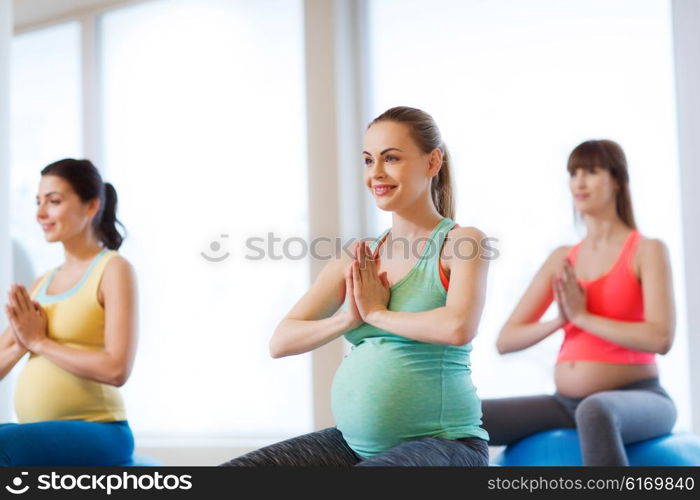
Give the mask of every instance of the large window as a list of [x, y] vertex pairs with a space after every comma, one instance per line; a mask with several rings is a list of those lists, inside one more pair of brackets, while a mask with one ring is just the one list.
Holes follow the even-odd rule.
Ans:
[[11, 200], [11, 228], [16, 264], [15, 277], [28, 286], [32, 279], [61, 263], [63, 253], [60, 245], [46, 243], [36, 219], [36, 198], [41, 168], [54, 161], [66, 157], [82, 157], [80, 25], [76, 22], [70, 22], [16, 36], [12, 42], [11, 91]]
[[[580, 241], [586, 227], [574, 228], [565, 164], [568, 153], [575, 145], [588, 138], [610, 138], [619, 142], [627, 152], [637, 222], [643, 234], [664, 239], [671, 251], [678, 319], [674, 349], [660, 360], [661, 381], [674, 397], [679, 409], [678, 428], [689, 428], [690, 419], [686, 332], [675, 120], [670, 5], [667, 0], [577, 0], [480, 1], [474, 0], [376, 0], [369, 2], [370, 92], [373, 117], [395, 104], [423, 108], [435, 117], [454, 159], [457, 194], [457, 223], [476, 226], [498, 240], [499, 258], [491, 263], [486, 305], [473, 355], [474, 379], [482, 398], [553, 391], [553, 366], [562, 337], [561, 331], [537, 346], [518, 353], [500, 357], [493, 346], [498, 332], [540, 265], [555, 247]], [[391, 224], [390, 215], [375, 209], [375, 233]]]
[[[131, 423], [140, 435], [282, 436], [308, 432], [312, 425], [310, 355], [271, 360], [267, 344], [279, 319], [308, 288], [308, 260], [286, 258], [275, 260], [267, 251], [269, 242], [278, 256], [283, 246], [270, 239], [307, 235], [307, 195], [302, 7], [300, 1], [279, 0], [251, 1], [176, 0], [149, 2], [109, 13], [101, 19], [101, 45], [104, 177], [115, 185], [119, 196], [119, 212], [129, 234], [121, 252], [135, 264], [140, 286], [140, 347], [132, 378], [124, 389]], [[251, 247], [265, 249], [264, 259]]]

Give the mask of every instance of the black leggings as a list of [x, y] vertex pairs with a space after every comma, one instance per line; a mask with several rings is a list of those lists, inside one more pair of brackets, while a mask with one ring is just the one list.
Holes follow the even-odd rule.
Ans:
[[614, 390], [602, 391], [583, 398], [572, 398], [558, 394], [482, 400], [482, 426], [490, 435], [490, 446], [507, 445], [534, 433], [555, 428], [577, 428], [581, 446], [583, 464], [593, 466], [616, 466], [629, 465], [624, 445], [670, 433], [676, 421], [676, 407], [668, 394], [660, 385], [657, 376], [625, 385]]
[[384, 452], [369, 458], [362, 458], [352, 450], [336, 427], [332, 427], [296, 437], [255, 450], [221, 465], [226, 466], [412, 466], [488, 466], [488, 443], [483, 439], [472, 437], [449, 440], [429, 437], [406, 441]]

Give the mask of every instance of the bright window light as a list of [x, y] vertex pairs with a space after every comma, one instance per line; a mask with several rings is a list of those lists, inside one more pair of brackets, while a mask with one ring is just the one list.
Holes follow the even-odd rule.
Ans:
[[[267, 437], [291, 436], [312, 430], [311, 364], [309, 354], [272, 360], [268, 352], [268, 342], [278, 321], [308, 288], [308, 259], [248, 259], [260, 255], [245, 243], [250, 238], [306, 236], [308, 227], [302, 3], [288, 0], [243, 1], [175, 0], [148, 2], [105, 14], [101, 24], [105, 178], [115, 184], [119, 197], [119, 211], [129, 234], [121, 252], [135, 264], [140, 286], [140, 346], [133, 376], [124, 389], [130, 422], [139, 436]], [[253, 242], [255, 248], [267, 248], [264, 244]], [[203, 255], [223, 261], [208, 261]]]
[[42, 167], [63, 157], [82, 157], [81, 118], [81, 86], [80, 27], [77, 22], [69, 22], [15, 36], [11, 48], [11, 164], [10, 179], [11, 233], [15, 248], [16, 271], [28, 287], [30, 280], [59, 265], [63, 259], [63, 251], [60, 245], [46, 243], [36, 219], [36, 196]]

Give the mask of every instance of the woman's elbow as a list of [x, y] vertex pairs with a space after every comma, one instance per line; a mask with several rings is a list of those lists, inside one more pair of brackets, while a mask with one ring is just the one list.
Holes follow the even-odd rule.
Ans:
[[448, 338], [448, 344], [450, 345], [459, 346], [467, 344], [471, 342], [475, 337], [478, 330], [474, 327], [466, 326], [462, 325], [458, 325], [458, 327], [452, 330]]
[[501, 355], [507, 354], [513, 351], [507, 340], [508, 336], [507, 335], [506, 327], [504, 327], [499, 333], [498, 337], [496, 341], [496, 346], [497, 352]]
[[289, 355], [280, 337], [279, 326], [273, 334], [269, 342], [269, 353], [272, 358], [277, 359]]
[[501, 341], [497, 341], [496, 345], [496, 349], [499, 355], [504, 355], [513, 352], [513, 349], [512, 349]]
[[269, 352], [270, 356], [274, 359], [277, 359], [286, 356], [286, 354], [282, 349], [282, 348], [275, 343], [271, 341], [269, 345]]
[[670, 350], [672, 346], [673, 341], [672, 336], [669, 332], [663, 332], [659, 340], [657, 348], [655, 352], [661, 355], [667, 354]]
[[116, 387], [120, 387], [124, 385], [127, 381], [129, 377], [127, 370], [122, 369], [118, 369], [113, 373], [108, 382], [108, 384]]

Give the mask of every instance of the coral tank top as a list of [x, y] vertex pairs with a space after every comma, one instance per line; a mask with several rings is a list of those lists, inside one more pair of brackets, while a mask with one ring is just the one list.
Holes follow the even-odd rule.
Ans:
[[[633, 256], [641, 235], [636, 229], [629, 234], [613, 267], [604, 275], [594, 280], [578, 280], [579, 284], [586, 290], [587, 310], [593, 314], [614, 320], [629, 322], [644, 322], [644, 309], [642, 287], [632, 268]], [[570, 323], [564, 326], [565, 336], [558, 355], [557, 362], [582, 360], [622, 364], [655, 364], [655, 354], [628, 348], [597, 336], [590, 332], [581, 329]], [[578, 249], [581, 242], [572, 247], [567, 258], [575, 268]]]

